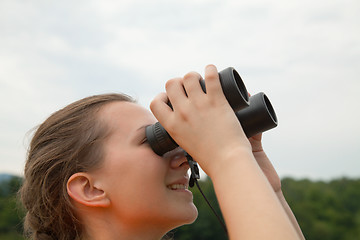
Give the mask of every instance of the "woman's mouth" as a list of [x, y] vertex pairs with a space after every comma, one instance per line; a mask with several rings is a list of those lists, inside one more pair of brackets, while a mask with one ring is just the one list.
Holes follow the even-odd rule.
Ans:
[[170, 185], [169, 185], [166, 187], [172, 190], [184, 190], [188, 189], [188, 184], [172, 184]]

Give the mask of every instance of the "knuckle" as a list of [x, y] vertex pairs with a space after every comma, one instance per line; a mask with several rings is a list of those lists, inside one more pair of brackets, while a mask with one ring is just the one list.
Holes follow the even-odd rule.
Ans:
[[212, 72], [208, 74], [206, 79], [209, 83], [209, 81], [213, 82], [215, 81], [219, 81], [219, 76], [217, 72]]
[[160, 93], [151, 101], [149, 106], [152, 111], [158, 106], [159, 106], [160, 103], [161, 105], [161, 102], [168, 102], [168, 98], [166, 94], [167, 93], [161, 92], [163, 93]]
[[208, 106], [208, 101], [206, 97], [204, 97], [200, 96], [200, 97], [191, 100], [191, 106], [194, 111], [200, 111]]
[[200, 79], [201, 77], [202, 76], [198, 73], [194, 71], [190, 72], [185, 75], [184, 76], [184, 82], [185, 80], [189, 80]]
[[153, 111], [156, 107], [158, 101], [156, 98], [154, 99], [150, 102], [149, 108], [150, 106], [151, 111]]
[[179, 84], [180, 81], [181, 83], [182, 79], [180, 78], [175, 78], [168, 80], [165, 85], [165, 88], [168, 89]]
[[182, 122], [186, 122], [189, 121], [190, 113], [192, 111], [192, 107], [190, 103], [188, 102], [183, 102], [183, 104], [177, 107], [175, 111], [176, 113], [177, 118]]
[[187, 121], [189, 120], [189, 116], [188, 112], [183, 109], [180, 109], [178, 112], [178, 114], [181, 120], [186, 122]]
[[223, 102], [221, 101], [218, 100], [220, 99], [210, 98], [209, 99], [208, 104], [209, 106], [207, 107], [212, 107], [210, 108], [217, 107], [219, 105], [223, 104]]

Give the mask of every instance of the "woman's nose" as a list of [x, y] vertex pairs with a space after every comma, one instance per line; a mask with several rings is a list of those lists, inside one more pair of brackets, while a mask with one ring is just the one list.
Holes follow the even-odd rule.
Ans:
[[175, 169], [176, 168], [183, 167], [187, 169], [189, 168], [189, 165], [185, 155], [185, 151], [181, 148], [179, 147], [165, 154], [164, 157], [169, 159], [170, 161], [170, 167]]

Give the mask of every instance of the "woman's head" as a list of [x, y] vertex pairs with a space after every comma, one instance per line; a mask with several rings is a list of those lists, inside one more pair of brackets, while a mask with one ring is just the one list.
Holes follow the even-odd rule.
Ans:
[[75, 239], [80, 238], [86, 234], [93, 234], [87, 227], [94, 223], [92, 217], [96, 216], [96, 221], [105, 216], [115, 229], [120, 229], [139, 224], [145, 228], [149, 227], [160, 226], [164, 228], [191, 222], [196, 218], [196, 209], [192, 203], [192, 197], [189, 192], [171, 189], [177, 187], [186, 182], [186, 172], [188, 167], [180, 151], [176, 150], [163, 157], [157, 156], [144, 141], [145, 137], [145, 125], [153, 124], [155, 120], [151, 113], [138, 105], [129, 96], [117, 94], [107, 94], [89, 97], [78, 101], [54, 113], [36, 130], [30, 145], [25, 170], [25, 180], [21, 192], [22, 201], [28, 212], [25, 221], [25, 228], [37, 239]]

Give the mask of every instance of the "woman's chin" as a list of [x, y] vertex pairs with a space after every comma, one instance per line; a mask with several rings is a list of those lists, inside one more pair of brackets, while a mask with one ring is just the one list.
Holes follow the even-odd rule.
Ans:
[[198, 215], [198, 211], [195, 205], [193, 204], [186, 210], [188, 211], [184, 211], [181, 213], [181, 217], [179, 214], [179, 221], [178, 225], [173, 228], [175, 228], [184, 225], [192, 224], [196, 220]]
[[190, 216], [189, 221], [185, 224], [190, 224], [194, 222], [197, 218], [198, 214], [198, 211], [195, 205], [193, 205], [193, 209], [194, 207], [191, 217]]

